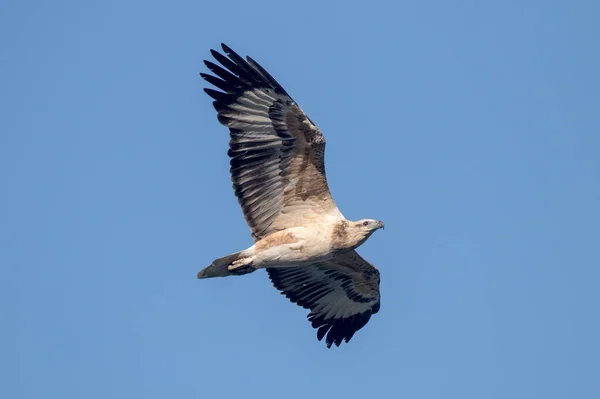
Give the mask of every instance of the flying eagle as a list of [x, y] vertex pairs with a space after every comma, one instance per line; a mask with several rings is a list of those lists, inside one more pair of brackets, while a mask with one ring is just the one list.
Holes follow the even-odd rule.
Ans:
[[283, 88], [268, 72], [250, 57], [244, 59], [223, 43], [222, 48], [227, 57], [212, 49], [211, 53], [221, 66], [209, 61], [203, 61], [213, 75], [201, 73], [201, 77], [222, 91], [206, 88], [205, 92], [213, 99], [219, 122], [230, 129], [229, 151], [231, 176], [234, 190], [254, 240], [254, 245], [247, 249], [215, 260], [196, 275], [201, 279], [251, 273], [265, 267], [274, 286], [292, 302], [311, 310], [307, 317], [317, 331], [318, 341], [326, 337], [327, 348], [349, 341], [380, 308], [380, 272], [354, 250], [362, 244], [377, 230], [385, 226], [381, 221], [366, 219], [355, 221], [346, 220], [333, 201], [327, 182], [324, 164], [325, 139], [321, 132]]

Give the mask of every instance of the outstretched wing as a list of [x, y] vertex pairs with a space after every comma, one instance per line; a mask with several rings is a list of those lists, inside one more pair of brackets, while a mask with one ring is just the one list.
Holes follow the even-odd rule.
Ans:
[[325, 140], [320, 131], [285, 91], [266, 70], [248, 56], [246, 61], [223, 43], [222, 48], [229, 58], [212, 49], [211, 53], [221, 66], [205, 60], [206, 66], [216, 75], [200, 74], [204, 79], [222, 91], [204, 89], [215, 100], [213, 104], [218, 113], [219, 122], [229, 128], [231, 140], [229, 144], [230, 168], [234, 190], [255, 241], [274, 232], [315, 222], [327, 215], [337, 219], [343, 219], [332, 198], [327, 183], [324, 165]]
[[268, 274], [275, 287], [294, 303], [311, 310], [307, 317], [314, 328], [318, 329], [317, 337], [320, 342], [326, 335], [326, 342], [328, 349], [333, 344], [339, 346], [344, 339], [347, 343], [358, 330], [365, 326], [373, 314], [377, 313], [380, 309], [379, 272], [374, 266], [365, 260], [355, 251], [350, 251], [342, 254], [329, 261], [318, 263], [307, 267], [271, 268], [267, 269]]

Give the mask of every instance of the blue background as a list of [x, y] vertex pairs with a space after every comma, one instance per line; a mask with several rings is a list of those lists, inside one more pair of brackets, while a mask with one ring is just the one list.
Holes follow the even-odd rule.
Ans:
[[[391, 2], [175, 1], [7, 1], [0, 5], [0, 208], [1, 398], [224, 398], [600, 398], [599, 304], [600, 258], [600, 103], [598, 1], [415, 1]], [[195, 273], [215, 258], [251, 246], [250, 235], [229, 185], [226, 129], [219, 124], [198, 72], [207, 72], [202, 62], [222, 41], [266, 66], [322, 130], [328, 141], [326, 164], [333, 196], [349, 219], [376, 218], [387, 224], [358, 251], [381, 269], [382, 310], [347, 344], [328, 351], [305, 319], [306, 312], [275, 292], [263, 271], [239, 278], [198, 281]]]

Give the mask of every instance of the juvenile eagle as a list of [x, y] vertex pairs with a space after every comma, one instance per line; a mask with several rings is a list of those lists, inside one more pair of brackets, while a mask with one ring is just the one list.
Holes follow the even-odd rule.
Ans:
[[326, 337], [327, 348], [348, 340], [380, 310], [379, 271], [354, 250], [362, 244], [377, 230], [385, 226], [381, 221], [366, 219], [355, 221], [346, 220], [333, 201], [327, 183], [324, 164], [325, 139], [321, 132], [276, 80], [262, 67], [248, 56], [245, 60], [223, 43], [222, 48], [227, 57], [214, 50], [210, 52], [221, 66], [209, 61], [204, 62], [213, 75], [201, 73], [202, 78], [222, 91], [206, 88], [205, 92], [213, 99], [219, 122], [229, 128], [231, 138], [229, 143], [230, 171], [234, 189], [247, 223], [251, 229], [254, 245], [247, 249], [215, 260], [196, 275], [201, 279], [251, 273], [265, 267], [274, 286], [293, 302], [309, 310], [308, 319], [317, 330], [318, 341]]

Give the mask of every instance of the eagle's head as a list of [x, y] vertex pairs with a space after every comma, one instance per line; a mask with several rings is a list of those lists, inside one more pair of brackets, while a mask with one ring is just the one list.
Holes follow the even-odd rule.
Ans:
[[362, 220], [351, 222], [348, 227], [348, 238], [351, 243], [351, 246], [355, 248], [359, 246], [363, 243], [377, 230], [384, 227], [384, 223], [380, 221], [372, 219], [362, 219]]
[[385, 224], [381, 221], [376, 220], [372, 219], [363, 219], [353, 223], [355, 228], [358, 230], [362, 231], [367, 232], [371, 234], [375, 231], [381, 228], [383, 229]]

